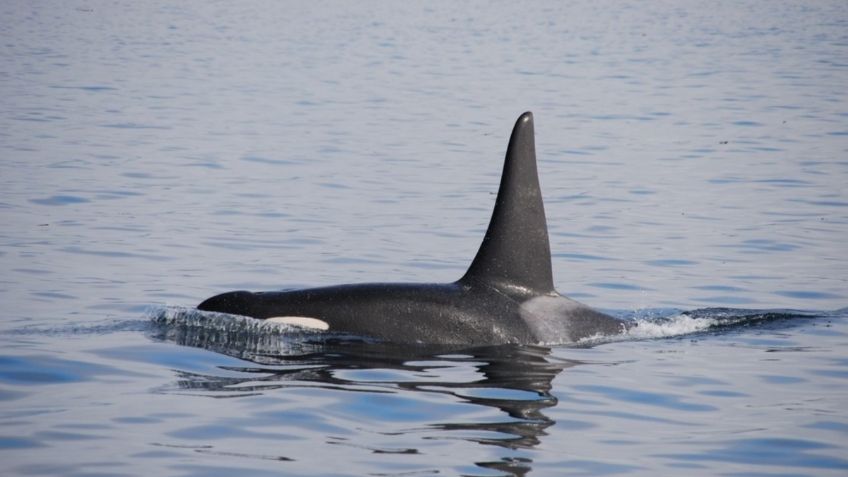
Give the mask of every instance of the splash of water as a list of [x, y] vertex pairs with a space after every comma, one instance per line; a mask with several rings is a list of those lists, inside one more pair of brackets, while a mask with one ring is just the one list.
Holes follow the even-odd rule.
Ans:
[[334, 340], [352, 339], [360, 342], [364, 339], [287, 324], [256, 319], [248, 317], [212, 312], [200, 311], [194, 308], [174, 307], [165, 307], [150, 314], [153, 325], [152, 338], [172, 342], [182, 345], [201, 348], [256, 362], [274, 361], [272, 357], [306, 353], [319, 349], [321, 344]]
[[583, 346], [591, 346], [606, 343], [624, 341], [670, 338], [735, 329], [800, 318], [810, 318], [824, 315], [820, 313], [792, 310], [752, 310], [725, 308], [708, 308], [690, 311], [668, 310], [642, 310], [632, 313], [628, 318], [632, 320], [633, 326], [628, 327], [619, 334], [613, 335], [594, 335], [583, 339], [577, 344]]
[[[167, 307], [154, 312], [151, 317], [158, 331], [155, 337], [180, 344], [209, 349], [227, 354], [254, 359], [260, 355], [271, 356], [303, 351], [304, 347], [314, 347], [319, 343], [335, 339], [365, 341], [362, 337], [334, 334], [283, 323], [276, 323], [228, 314], [199, 311], [193, 308]], [[820, 316], [822, 314], [790, 310], [751, 310], [720, 308], [710, 308], [690, 311], [670, 310], [640, 310], [624, 314], [629, 326], [623, 326], [621, 332], [616, 334], [598, 334], [580, 340], [575, 346], [585, 347], [614, 342], [678, 337], [770, 323], [794, 318]]]

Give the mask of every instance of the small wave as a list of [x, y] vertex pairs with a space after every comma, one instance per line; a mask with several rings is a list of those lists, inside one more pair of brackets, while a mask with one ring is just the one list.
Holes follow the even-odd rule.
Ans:
[[[270, 357], [302, 352], [333, 340], [352, 340], [362, 342], [363, 338], [317, 331], [288, 324], [274, 323], [236, 315], [201, 311], [194, 308], [167, 307], [154, 312], [151, 319], [158, 329], [157, 338], [183, 345], [203, 348], [242, 358], [254, 360], [261, 356]], [[671, 309], [641, 310], [622, 314], [626, 324], [621, 333], [610, 335], [597, 334], [580, 340], [576, 345], [580, 347], [587, 347], [614, 342], [670, 338], [723, 331], [780, 322], [793, 319], [825, 316], [821, 313], [792, 310], [752, 310], [725, 308], [708, 308], [689, 311]]]
[[635, 326], [629, 328], [623, 335], [629, 339], [654, 339], [681, 336], [705, 331], [716, 325], [719, 322], [713, 318], [697, 318], [684, 314], [680, 314], [661, 320], [650, 320], [646, 319], [637, 321]]
[[243, 316], [222, 313], [202, 311], [195, 308], [190, 308], [170, 306], [151, 311], [151, 319], [155, 324], [170, 328], [201, 328], [218, 332], [259, 333], [270, 336], [277, 336], [302, 333], [302, 328], [292, 325], [265, 321]]
[[270, 322], [243, 316], [203, 311], [194, 308], [174, 307], [165, 307], [151, 313], [151, 320], [154, 325], [153, 338], [182, 345], [206, 349], [228, 355], [257, 362], [261, 362], [268, 358], [307, 352], [316, 349], [320, 344], [334, 340], [355, 338], [344, 335], [313, 330], [289, 324]]
[[63, 335], [101, 335], [122, 332], [130, 332], [147, 331], [150, 327], [149, 321], [145, 320], [123, 320], [109, 319], [93, 323], [89, 322], [85, 323], [72, 323], [52, 326], [50, 325], [29, 325], [2, 331], [2, 334], [9, 335], [31, 335], [40, 336]]
[[723, 308], [707, 308], [690, 311], [665, 310], [632, 312], [626, 318], [631, 321], [619, 335], [595, 335], [580, 340], [577, 345], [590, 346], [606, 343], [624, 341], [669, 338], [676, 337], [763, 325], [801, 318], [810, 318], [824, 316], [824, 314], [794, 310], [754, 310]]

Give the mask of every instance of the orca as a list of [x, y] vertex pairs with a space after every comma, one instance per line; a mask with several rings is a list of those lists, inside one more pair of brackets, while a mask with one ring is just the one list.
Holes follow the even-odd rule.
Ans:
[[399, 344], [436, 344], [481, 345], [519, 344], [539, 345], [575, 343], [592, 336], [619, 334], [631, 325], [627, 322], [607, 315], [560, 294], [554, 288], [548, 233], [536, 162], [533, 114], [527, 111], [516, 120], [508, 145], [499, 189], [493, 213], [481, 246], [464, 276], [455, 282], [439, 284], [387, 283], [352, 284], [288, 291], [264, 292], [233, 291], [211, 297], [198, 305], [199, 310], [226, 313]]

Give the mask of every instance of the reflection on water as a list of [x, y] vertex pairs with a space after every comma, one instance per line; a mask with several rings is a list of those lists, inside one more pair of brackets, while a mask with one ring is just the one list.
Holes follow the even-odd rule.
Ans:
[[[29, 342], [32, 349], [51, 349], [59, 344], [72, 351], [59, 357], [40, 352], [17, 356], [0, 353], [0, 416], [7, 432], [0, 435], [0, 448], [16, 475], [89, 475], [96, 469], [87, 450], [96, 445], [96, 458], [109, 462], [115, 476], [140, 465], [171, 475], [221, 475], [220, 465], [232, 473], [302, 475], [433, 475], [655, 475], [671, 468], [701, 469], [706, 476], [731, 464], [760, 475], [782, 475], [781, 470], [792, 466], [802, 473], [843, 475], [848, 463], [841, 455], [846, 428], [838, 410], [844, 401], [846, 309], [817, 315], [720, 309], [694, 311], [644, 310], [633, 317], [643, 326], [652, 321], [662, 337], [677, 329], [679, 339], [635, 339], [597, 347], [551, 348], [510, 346], [479, 348], [396, 346], [260, 326], [257, 321], [168, 308], [149, 321], [61, 327], [26, 326], [2, 338]], [[62, 465], [40, 466], [31, 461], [47, 450], [68, 449]], [[783, 420], [767, 420], [775, 409], [788, 409]], [[695, 332], [685, 335], [686, 323], [696, 323]], [[83, 394], [89, 399], [62, 399]]]
[[[280, 411], [256, 410], [254, 418], [285, 433], [278, 438], [290, 440], [289, 430], [310, 427], [322, 444], [347, 447], [377, 456], [425, 456], [432, 441], [462, 442], [502, 448], [500, 460], [482, 460], [471, 457], [469, 464], [509, 475], [525, 475], [535, 467], [532, 451], [542, 446], [550, 429], [577, 434], [596, 425], [585, 417], [597, 415], [675, 426], [692, 426], [698, 415], [721, 415], [721, 403], [678, 394], [673, 387], [658, 390], [606, 383], [570, 384], [568, 402], [556, 420], [547, 413], [561, 402], [553, 392], [553, 380], [564, 370], [587, 364], [583, 361], [554, 356], [551, 349], [531, 346], [505, 346], [466, 348], [454, 346], [400, 346], [343, 336], [302, 331], [288, 326], [269, 326], [258, 320], [181, 308], [166, 308], [154, 314], [150, 333], [157, 340], [209, 350], [248, 361], [197, 370], [175, 370], [176, 381], [156, 389], [159, 393], [236, 399], [267, 398], [281, 399], [301, 392], [334, 397], [331, 418], [326, 418], [321, 410]], [[635, 340], [673, 336], [721, 336], [738, 329], [781, 332], [814, 319], [845, 316], [843, 312], [819, 313], [788, 310], [755, 310], [716, 308], [681, 312], [673, 310], [647, 310], [631, 315], [641, 332], [623, 337]], [[575, 468], [596, 475], [632, 472], [640, 467], [614, 462], [569, 461]], [[217, 427], [201, 426], [177, 432], [179, 436], [203, 443], [223, 431]], [[680, 462], [708, 461], [722, 455], [723, 450], [703, 454], [665, 453], [666, 458]], [[345, 421], [356, 422], [360, 432], [389, 438], [352, 439], [340, 426]], [[745, 398], [745, 394], [728, 387], [703, 394], [716, 399]], [[251, 420], [242, 420], [245, 435], [253, 437], [266, 435], [247, 430]], [[833, 458], [824, 467], [841, 467], [845, 462]], [[630, 410], [634, 405], [651, 411], [643, 414]], [[593, 396], [592, 400], [573, 400], [575, 395]], [[274, 457], [286, 461], [298, 460], [292, 455]], [[479, 475], [465, 469], [464, 475]], [[770, 344], [768, 351], [781, 348]], [[666, 417], [680, 412], [676, 419]]]
[[[350, 408], [360, 415], [374, 415], [375, 419], [389, 419], [392, 412], [400, 413], [395, 419], [408, 420], [410, 416], [438, 439], [457, 439], [509, 449], [531, 449], [539, 445], [549, 427], [556, 423], [543, 412], [559, 402], [551, 393], [553, 379], [563, 370], [581, 364], [577, 361], [551, 358], [549, 348], [526, 346], [504, 346], [467, 348], [439, 346], [400, 346], [338, 337], [309, 340], [307, 335], [298, 337], [290, 328], [262, 333], [252, 322], [228, 327], [218, 324], [199, 326], [195, 320], [204, 318], [185, 312], [175, 316], [181, 317], [180, 325], [159, 325], [153, 332], [156, 338], [190, 346], [205, 348], [254, 362], [255, 366], [223, 367], [221, 375], [176, 370], [177, 380], [173, 385], [159, 390], [168, 393], [200, 393], [212, 397], [229, 398], [250, 396], [282, 389], [301, 389], [320, 388], [368, 394], [370, 400], [380, 402], [380, 397], [401, 392], [415, 393], [418, 407], [428, 399], [420, 396], [430, 394], [448, 397], [451, 402], [489, 408], [500, 412], [483, 420], [473, 411], [456, 414], [456, 419], [446, 422], [430, 421], [439, 414], [423, 409], [416, 411], [364, 403]], [[524, 457], [515, 457], [493, 462], [478, 462], [478, 466], [499, 470], [510, 475], [523, 475], [530, 470], [532, 461]], [[415, 448], [392, 449], [371, 449], [376, 453], [419, 453]], [[338, 445], [355, 445], [338, 437], [329, 441]], [[400, 432], [421, 433], [419, 425]]]
[[[328, 9], [297, 2], [162, 2], [53, 2], [0, 1], [3, 53], [0, 57], [0, 304], [0, 474], [7, 475], [181, 475], [522, 475], [747, 475], [847, 475], [848, 310], [818, 318], [748, 320], [722, 328], [721, 317], [679, 313], [701, 307], [832, 309], [847, 306], [848, 163], [846, 1], [658, 2], [608, 5], [597, 1], [373, 3], [326, 1]], [[177, 325], [147, 335], [145, 327], [91, 324], [136, 322], [150, 305], [190, 305], [221, 289], [266, 289], [374, 281], [444, 282], [457, 279], [476, 250], [488, 220], [510, 123], [524, 109], [537, 116], [537, 147], [558, 290], [596, 307], [631, 311], [640, 324], [619, 342], [577, 349], [401, 350], [362, 346], [343, 337], [319, 345], [280, 329], [250, 335], [219, 321], [213, 331]]]

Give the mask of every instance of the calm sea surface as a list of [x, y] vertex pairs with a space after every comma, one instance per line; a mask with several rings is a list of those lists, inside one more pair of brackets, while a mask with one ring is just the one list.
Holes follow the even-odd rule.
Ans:
[[[81, 476], [162, 475], [425, 476], [624, 475], [787, 476], [848, 474], [848, 45], [848, 5], [844, 2], [462, 2], [145, 2], [8, 0], [0, 3], [0, 417], [0, 474]], [[261, 330], [247, 321], [200, 315], [191, 309], [207, 296], [234, 289], [266, 290], [370, 281], [448, 282], [460, 277], [476, 251], [489, 219], [511, 125], [525, 109], [535, 113], [537, 147], [558, 291], [609, 312], [641, 322], [635, 333], [579, 347], [452, 349], [316, 342], [290, 330]]]

